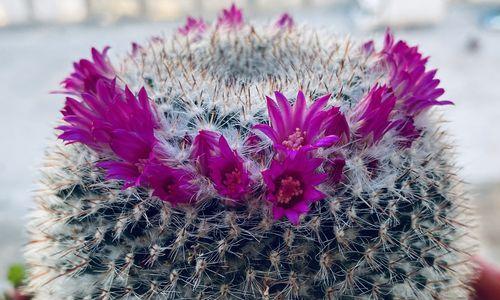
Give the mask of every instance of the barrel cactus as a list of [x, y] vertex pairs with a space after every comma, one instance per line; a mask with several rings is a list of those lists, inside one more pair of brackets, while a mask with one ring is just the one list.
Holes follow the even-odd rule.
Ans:
[[463, 299], [469, 296], [470, 256], [474, 250], [467, 199], [457, 175], [447, 138], [432, 107], [452, 103], [438, 99], [445, 92], [417, 48], [395, 39], [389, 30], [380, 46], [372, 41], [360, 42], [297, 24], [285, 13], [276, 22], [259, 26], [246, 23], [240, 10], [234, 6], [222, 12], [214, 25], [193, 17], [170, 36], [153, 37], [143, 45], [135, 43], [119, 64], [110, 62], [107, 51], [92, 50], [92, 59], [82, 59], [74, 64], [74, 72], [62, 82], [62, 93], [67, 95], [56, 143], [48, 150], [39, 193], [28, 227], [31, 240], [25, 250], [29, 269], [28, 291], [37, 299]]

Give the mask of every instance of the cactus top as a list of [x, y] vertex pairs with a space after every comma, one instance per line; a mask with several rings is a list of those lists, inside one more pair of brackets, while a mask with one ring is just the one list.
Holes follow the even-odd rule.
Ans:
[[[219, 199], [229, 209], [235, 209], [256, 199], [266, 204], [276, 220], [284, 218], [297, 225], [313, 204], [326, 198], [329, 190], [339, 185], [354, 184], [346, 181], [344, 176], [346, 161], [358, 153], [383, 145], [393, 149], [411, 148], [414, 141], [418, 139], [426, 122], [416, 122], [431, 106], [452, 103], [438, 99], [444, 92], [435, 76], [436, 70], [426, 69], [427, 58], [423, 58], [417, 47], [412, 47], [403, 41], [395, 41], [391, 32], [387, 31], [383, 48], [377, 51], [372, 40], [357, 47], [358, 61], [373, 76], [364, 79], [354, 74], [348, 81], [359, 87], [350, 100], [338, 104], [340, 92], [311, 90], [305, 83], [296, 85], [295, 91], [281, 90], [284, 84], [271, 84], [278, 81], [290, 82], [289, 78], [280, 79], [279, 69], [299, 71], [303, 67], [283, 58], [279, 64], [259, 56], [259, 42], [264, 39], [272, 45], [274, 39], [300, 34], [291, 15], [283, 14], [265, 36], [257, 36], [253, 26], [245, 22], [241, 11], [234, 5], [221, 13], [216, 24], [210, 26], [202, 19], [188, 18], [187, 23], [175, 33], [174, 41], [190, 49], [186, 61], [197, 60], [200, 72], [211, 73], [226, 90], [213, 92], [208, 104], [202, 94], [207, 88], [200, 88], [187, 99], [174, 96], [165, 102], [150, 98], [149, 93], [163, 94], [152, 85], [138, 86], [136, 82], [128, 82], [126, 73], [112, 65], [107, 55], [108, 46], [101, 52], [93, 48], [91, 60], [83, 59], [74, 64], [74, 72], [62, 82], [67, 98], [62, 114], [64, 124], [57, 128], [63, 132], [58, 137], [68, 143], [82, 143], [95, 151], [100, 157], [99, 167], [106, 171], [106, 180], [119, 180], [125, 189], [131, 187], [143, 188], [160, 199], [173, 205], [197, 205], [207, 199]], [[242, 56], [226, 63], [240, 63], [229, 72], [214, 72], [218, 48], [210, 50], [213, 60], [206, 62], [202, 59], [207, 44], [235, 47], [233, 53]], [[135, 43], [129, 59], [137, 64], [144, 63], [145, 48]], [[203, 82], [193, 82], [196, 76], [173, 74], [169, 80], [185, 81], [202, 86]], [[251, 37], [257, 41], [249, 49], [237, 50], [239, 40]], [[185, 118], [190, 111], [209, 110], [208, 118]], [[311, 81], [336, 75], [319, 69]], [[154, 49], [166, 46], [162, 38], [153, 38], [150, 45]], [[378, 160], [374, 158], [364, 166], [376, 173]], [[289, 40], [291, 48], [300, 47]], [[300, 55], [309, 55], [305, 47]], [[283, 47], [269, 51], [284, 51]], [[251, 92], [252, 86], [260, 92]], [[274, 95], [267, 93], [274, 88]], [[231, 89], [232, 97], [226, 96]], [[173, 69], [167, 66], [166, 73]]]

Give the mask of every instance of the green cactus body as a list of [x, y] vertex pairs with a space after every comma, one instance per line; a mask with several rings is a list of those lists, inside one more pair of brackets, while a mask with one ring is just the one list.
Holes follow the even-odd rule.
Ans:
[[[49, 149], [43, 171], [42, 188], [36, 195], [37, 208], [32, 214], [28, 227], [31, 239], [26, 251], [29, 268], [29, 290], [38, 299], [466, 299], [469, 293], [468, 280], [471, 268], [467, 260], [475, 248], [471, 241], [469, 208], [454, 166], [447, 138], [431, 112], [415, 118], [421, 134], [407, 149], [396, 145], [397, 135], [389, 130], [379, 142], [367, 147], [354, 145], [352, 141], [342, 146], [318, 149], [317, 155], [327, 160], [334, 156], [345, 157], [345, 166], [340, 183], [323, 182], [320, 187], [326, 198], [311, 204], [309, 212], [301, 216], [299, 224], [295, 226], [285, 219], [275, 220], [265, 199], [265, 185], [255, 184], [244, 205], [231, 205], [221, 199], [207, 178], [196, 178], [201, 190], [198, 201], [192, 205], [173, 205], [152, 195], [150, 190], [139, 186], [125, 189], [120, 181], [105, 179], [105, 172], [95, 164], [104, 156], [82, 144], [64, 145], [58, 142]], [[129, 55], [115, 68], [119, 83], [136, 91], [144, 85], [162, 120], [164, 129], [158, 138], [181, 163], [189, 160], [189, 146], [184, 137], [193, 137], [201, 130], [213, 130], [222, 133], [232, 146], [247, 157], [264, 152], [264, 156], [252, 160], [248, 170], [268, 168], [271, 160], [267, 154], [272, 146], [265, 138], [253, 146], [243, 142], [255, 124], [267, 122], [265, 96], [277, 90], [292, 98], [300, 88], [309, 100], [332, 92], [328, 106], [339, 106], [347, 115], [376, 82], [384, 82], [387, 73], [377, 63], [377, 55], [362, 50], [357, 42], [304, 27], [282, 30], [276, 28], [246, 26], [238, 31], [213, 28], [198, 40], [176, 34], [169, 38], [152, 40], [134, 55]], [[318, 169], [328, 174], [328, 166], [324, 162]], [[354, 131], [357, 125], [348, 117], [349, 126]]]

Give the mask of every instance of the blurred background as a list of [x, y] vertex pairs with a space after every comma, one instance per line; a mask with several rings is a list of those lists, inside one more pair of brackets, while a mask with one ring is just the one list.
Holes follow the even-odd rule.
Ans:
[[[32, 196], [39, 175], [37, 168], [41, 164], [45, 147], [54, 137], [53, 129], [64, 100], [62, 96], [49, 94], [71, 70], [71, 62], [82, 57], [88, 57], [90, 47], [112, 46], [112, 59], [130, 50], [130, 41], [143, 42], [149, 36], [168, 32], [177, 28], [187, 15], [202, 16], [207, 20], [213, 20], [221, 8], [229, 6], [232, 1], [214, 0], [0, 0], [0, 138], [1, 142], [0, 153], [0, 291], [8, 287], [5, 273], [10, 264], [22, 261], [21, 247], [27, 239], [23, 229], [29, 209], [33, 206]], [[306, 22], [365, 39], [372, 38], [381, 41], [385, 27], [391, 26], [397, 37], [419, 45], [423, 53], [431, 56], [430, 66], [439, 68], [438, 76], [447, 92], [443, 98], [453, 100], [456, 105], [445, 110], [448, 128], [457, 146], [456, 160], [462, 176], [470, 185], [474, 205], [478, 211], [481, 254], [491, 261], [500, 262], [500, 133], [499, 129], [500, 108], [500, 0], [272, 0], [243, 0], [234, 2], [243, 8], [247, 18], [264, 21], [274, 18], [283, 11], [291, 13], [298, 23]]]

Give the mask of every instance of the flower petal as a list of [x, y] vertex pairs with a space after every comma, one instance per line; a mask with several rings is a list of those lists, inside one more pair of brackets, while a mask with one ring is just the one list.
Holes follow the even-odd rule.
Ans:
[[273, 129], [273, 128], [266, 124], [257, 124], [252, 127], [260, 131], [273, 141], [274, 144], [278, 144], [279, 142]]
[[306, 102], [305, 97], [302, 91], [299, 90], [295, 104], [293, 110], [293, 128], [291, 129], [299, 128], [303, 128], [306, 110]]
[[307, 124], [314, 118], [316, 117], [318, 111], [322, 110], [330, 98], [332, 94], [327, 94], [315, 100], [313, 104], [309, 107], [304, 123]]
[[341, 139], [338, 136], [334, 135], [328, 135], [330, 136], [326, 136], [317, 140], [314, 144], [315, 147], [325, 148], [330, 147], [335, 143]]
[[[290, 104], [287, 99], [284, 95], [277, 91], [275, 91], [275, 95], [283, 120], [291, 120], [293, 119], [292, 114], [292, 109]], [[288, 132], [291, 129], [285, 127]]]
[[280, 112], [280, 110], [278, 106], [274, 101], [274, 100], [268, 97], [266, 97], [267, 104], [269, 116], [271, 123], [272, 127], [275, 129], [279, 136], [284, 136], [286, 135], [285, 126], [285, 121], [282, 116]]
[[286, 209], [285, 214], [292, 224], [297, 225], [299, 224], [300, 218], [299, 220], [300, 214], [293, 210], [287, 210]]

